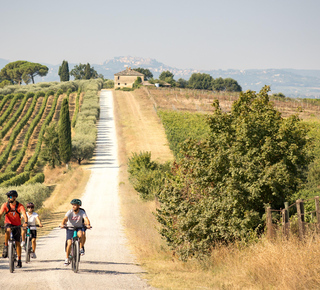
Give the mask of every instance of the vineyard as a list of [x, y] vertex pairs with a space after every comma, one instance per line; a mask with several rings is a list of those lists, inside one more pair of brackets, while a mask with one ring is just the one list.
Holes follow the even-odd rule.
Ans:
[[[145, 87], [136, 92], [137, 94], [150, 97], [153, 102], [155, 109], [195, 112], [202, 113], [209, 113], [213, 110], [212, 105], [213, 101], [218, 99], [221, 107], [224, 112], [230, 112], [233, 102], [238, 99], [239, 93], [222, 92], [218, 92], [202, 90], [171, 88], [161, 88]], [[308, 119], [316, 117], [320, 117], [320, 100], [318, 99], [279, 98], [270, 96], [270, 99], [273, 103], [276, 109], [285, 117], [293, 114], [298, 113], [300, 118], [304, 119]]]
[[[60, 110], [63, 99], [67, 97], [69, 105], [69, 114], [73, 129], [73, 135], [77, 135], [76, 125], [82, 105], [87, 97], [92, 104], [92, 95], [97, 97], [94, 101], [95, 112], [93, 113], [97, 119], [97, 108], [98, 91], [101, 87], [100, 81], [79, 81], [62, 83], [60, 87], [55, 82], [50, 87], [50, 83], [44, 87], [36, 86], [34, 92], [27, 92], [9, 93], [2, 95], [0, 90], [0, 179], [0, 187], [15, 186], [27, 183], [44, 182], [43, 166], [39, 159], [40, 154], [43, 147], [43, 138], [47, 127], [52, 123], [58, 123], [60, 115]], [[85, 115], [90, 117], [90, 113], [87, 110]], [[92, 105], [86, 105], [91, 111]], [[18, 90], [22, 91], [19, 86]]]

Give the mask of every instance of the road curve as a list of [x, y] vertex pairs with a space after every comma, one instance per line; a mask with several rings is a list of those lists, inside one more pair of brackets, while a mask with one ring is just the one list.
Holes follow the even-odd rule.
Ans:
[[81, 258], [79, 274], [73, 273], [70, 266], [65, 267], [63, 263], [65, 258], [64, 248], [65, 238], [65, 230], [56, 228], [47, 236], [39, 238], [37, 242], [37, 259], [33, 259], [27, 264], [23, 262], [23, 267], [10, 274], [8, 267], [8, 259], [0, 258], [0, 286], [7, 289], [53, 289], [152, 289], [141, 277], [143, 271], [129, 251], [121, 222], [118, 193], [118, 176], [117, 143], [113, 113], [113, 100], [112, 91], [103, 90], [100, 95], [100, 119], [98, 125], [98, 131], [97, 146], [94, 160], [90, 166], [91, 176], [82, 196], [83, 205], [90, 219], [93, 228], [87, 231], [86, 254]]

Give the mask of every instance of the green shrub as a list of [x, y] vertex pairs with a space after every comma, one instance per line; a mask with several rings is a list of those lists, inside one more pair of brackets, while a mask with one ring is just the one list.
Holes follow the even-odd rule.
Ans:
[[49, 197], [51, 192], [48, 186], [38, 183], [34, 184], [26, 184], [18, 186], [2, 187], [0, 187], [0, 204], [1, 204], [7, 201], [7, 197], [4, 194], [10, 190], [15, 190], [18, 192], [18, 196], [17, 200], [24, 205], [25, 205], [29, 202], [33, 202], [35, 205], [35, 209], [39, 209], [42, 205], [45, 200], [45, 199]]
[[169, 162], [163, 165], [155, 162], [151, 160], [151, 152], [140, 152], [140, 154], [134, 153], [133, 152], [131, 156], [128, 161], [128, 171], [130, 175], [129, 179], [135, 190], [139, 192], [140, 197], [145, 200], [148, 200], [158, 196], [162, 188], [166, 175], [169, 174], [171, 168]]

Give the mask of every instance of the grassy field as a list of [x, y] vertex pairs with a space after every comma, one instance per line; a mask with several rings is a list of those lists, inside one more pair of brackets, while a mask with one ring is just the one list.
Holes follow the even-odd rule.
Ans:
[[[222, 245], [214, 250], [211, 256], [202, 261], [192, 260], [186, 263], [179, 261], [168, 248], [157, 232], [158, 225], [153, 214], [158, 206], [157, 201], [142, 202], [138, 195], [129, 183], [126, 164], [131, 152], [152, 151], [152, 159], [165, 161], [170, 159], [162, 158], [169, 153], [161, 153], [161, 147], [164, 152], [168, 151], [167, 146], [157, 147], [154, 155], [153, 144], [159, 143], [159, 139], [155, 143], [152, 136], [164, 135], [162, 126], [156, 112], [158, 109], [195, 112], [201, 112], [197, 108], [203, 108], [196, 101], [198, 96], [191, 97], [188, 91], [177, 93], [176, 90], [168, 89], [159, 91], [147, 90], [143, 88], [132, 92], [115, 92], [116, 115], [119, 149], [119, 157], [121, 164], [120, 181], [120, 190], [123, 220], [132, 249], [139, 261], [148, 272], [146, 276], [152, 286], [162, 289], [314, 289], [320, 288], [320, 268], [317, 261], [317, 255], [320, 250], [320, 238], [316, 235], [311, 235], [304, 244], [293, 238], [286, 243], [280, 239], [270, 243], [263, 237], [248, 244]], [[300, 112], [300, 117], [306, 120], [319, 120], [319, 108], [315, 106], [312, 110], [309, 106], [309, 112]], [[133, 119], [138, 125], [143, 119], [158, 125], [152, 129], [152, 135], [137, 126], [132, 126]], [[285, 114], [298, 113], [294, 104], [288, 104]], [[150, 144], [141, 143], [139, 137], [143, 132]], [[128, 111], [128, 102], [135, 103], [135, 110]], [[228, 102], [237, 96], [222, 96]], [[164, 139], [160, 143], [165, 145], [167, 140]], [[210, 98], [204, 103], [209, 102]], [[227, 108], [228, 104], [223, 105]]]

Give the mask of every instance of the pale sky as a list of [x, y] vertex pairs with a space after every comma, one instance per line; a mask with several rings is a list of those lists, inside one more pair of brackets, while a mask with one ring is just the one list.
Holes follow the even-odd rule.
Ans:
[[275, 68], [320, 69], [320, 0], [195, 0], [164, 0], [160, 1], [130, 0], [111, 1], [107, 0], [56, 0], [52, 1], [42, 0], [0, 0], [0, 57], [11, 61], [22, 60], [52, 64], [61, 64], [63, 60], [73, 63], [101, 64], [106, 60], [118, 56], [131, 56], [151, 58], [170, 66], [183, 69], [190, 68], [204, 70], [227, 69], [262, 69]]

